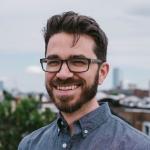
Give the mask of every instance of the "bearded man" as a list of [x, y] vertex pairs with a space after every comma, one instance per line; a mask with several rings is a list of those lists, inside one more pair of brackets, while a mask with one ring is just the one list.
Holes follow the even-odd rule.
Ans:
[[45, 83], [47, 91], [54, 104], [55, 104], [59, 111], [57, 119], [50, 124], [33, 132], [24, 138], [21, 142], [18, 149], [21, 150], [60, 150], [64, 149], [69, 150], [150, 150], [150, 139], [145, 135], [141, 133], [111, 113], [107, 103], [102, 103], [98, 104], [96, 97], [97, 87], [102, 84], [108, 73], [109, 69], [109, 65], [106, 60], [107, 50], [107, 38], [104, 32], [93, 18], [77, 14], [77, 13], [70, 11], [59, 15], [55, 15], [48, 19], [47, 24], [44, 30], [45, 48], [45, 58], [40, 59], [43, 71], [45, 71]]

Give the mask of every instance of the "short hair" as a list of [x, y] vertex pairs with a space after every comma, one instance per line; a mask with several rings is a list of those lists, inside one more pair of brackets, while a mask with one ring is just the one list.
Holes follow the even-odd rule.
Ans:
[[68, 11], [70, 12], [65, 12], [59, 15], [55, 15], [51, 17], [47, 20], [47, 24], [43, 31], [44, 35], [45, 45], [45, 57], [47, 52], [47, 47], [49, 40], [54, 34], [63, 32], [72, 34], [74, 35], [74, 39], [73, 44], [74, 46], [76, 44], [80, 37], [80, 35], [84, 35], [83, 34], [90, 36], [93, 39], [95, 43], [94, 52], [98, 59], [101, 59], [102, 61], [106, 61], [107, 49], [108, 42], [107, 37], [103, 30], [100, 27], [96, 21], [92, 18], [87, 16], [79, 15], [79, 14], [72, 11]]

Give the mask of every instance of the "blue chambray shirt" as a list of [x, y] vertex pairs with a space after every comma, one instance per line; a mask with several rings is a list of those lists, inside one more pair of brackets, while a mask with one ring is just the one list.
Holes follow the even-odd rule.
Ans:
[[52, 123], [33, 132], [27, 136], [21, 141], [19, 145], [18, 150], [150, 150], [150, 138], [132, 127], [122, 120], [115, 116], [111, 114], [110, 110], [107, 103], [102, 103], [99, 108], [89, 113], [74, 123], [74, 131], [72, 135], [70, 135], [66, 121], [60, 116]]

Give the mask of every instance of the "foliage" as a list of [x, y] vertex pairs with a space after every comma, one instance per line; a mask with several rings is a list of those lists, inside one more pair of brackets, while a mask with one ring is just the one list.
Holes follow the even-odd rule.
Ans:
[[4, 99], [8, 101], [11, 101], [13, 98], [12, 94], [5, 90], [3, 90]]
[[12, 103], [13, 101], [4, 100], [1, 104], [0, 102], [0, 150], [16, 150], [20, 141], [24, 136], [28, 134], [34, 130], [52, 122], [55, 117], [55, 114], [49, 109], [44, 110], [46, 111], [40, 112], [39, 109], [39, 102], [38, 102], [33, 99], [26, 99], [19, 101], [19, 102], [16, 106], [16, 108], [12, 107]]

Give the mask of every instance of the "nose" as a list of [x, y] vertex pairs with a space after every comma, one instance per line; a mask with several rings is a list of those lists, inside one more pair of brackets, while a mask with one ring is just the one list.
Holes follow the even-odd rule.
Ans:
[[60, 71], [58, 73], [57, 71], [56, 77], [61, 79], [65, 79], [69, 78], [73, 76], [73, 73], [71, 72], [70, 71], [66, 63], [67, 62], [64, 62], [61, 67]]

